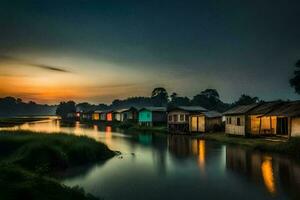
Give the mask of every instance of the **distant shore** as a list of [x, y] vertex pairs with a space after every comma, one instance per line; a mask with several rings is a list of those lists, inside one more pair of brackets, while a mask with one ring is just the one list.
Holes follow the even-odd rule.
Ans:
[[50, 118], [48, 117], [44, 117], [38, 116], [36, 117], [10, 117], [0, 118], [0, 127], [9, 127], [19, 125], [21, 125], [25, 123], [39, 121], [44, 120]]

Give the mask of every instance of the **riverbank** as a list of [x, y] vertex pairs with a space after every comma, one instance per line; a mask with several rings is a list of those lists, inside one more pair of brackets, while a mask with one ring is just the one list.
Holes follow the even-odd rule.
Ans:
[[47, 117], [14, 117], [12, 118], [0, 118], [0, 127], [8, 127], [12, 126], [21, 125], [25, 123], [39, 121], [44, 120], [49, 118]]
[[115, 152], [111, 151], [107, 146], [92, 139], [81, 136], [81, 137], [63, 134], [45, 134], [35, 133], [28, 131], [0, 131], [0, 199], [20, 199], [20, 197], [30, 199], [65, 199], [86, 200], [97, 199], [89, 195], [85, 194], [83, 190], [77, 187], [73, 188], [66, 187], [58, 182], [55, 178], [55, 174], [76, 166], [87, 165], [85, 164], [104, 161], [114, 156]]
[[206, 140], [210, 140], [233, 145], [237, 145], [254, 150], [258, 150], [264, 152], [277, 153], [286, 155], [296, 159], [300, 162], [300, 138], [298, 137], [293, 138], [289, 139], [277, 137], [253, 138], [248, 138], [235, 136], [231, 136], [223, 133], [207, 133], [196, 136], [196, 137], [199, 138]]

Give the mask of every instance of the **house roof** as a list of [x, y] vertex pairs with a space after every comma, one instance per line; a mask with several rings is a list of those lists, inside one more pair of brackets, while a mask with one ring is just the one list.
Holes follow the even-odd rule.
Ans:
[[211, 118], [222, 117], [222, 114], [216, 111], [206, 111], [208, 112], [203, 112], [203, 113], [206, 117]]
[[300, 116], [300, 101], [292, 101], [290, 102], [286, 102], [277, 107], [277, 108], [266, 114], [263, 116], [280, 116], [291, 117], [295, 117]]
[[281, 101], [275, 101], [271, 102], [267, 102], [261, 103], [256, 107], [251, 110], [250, 110], [248, 114], [253, 115], [263, 115], [268, 113], [272, 111], [282, 105], [284, 103]]
[[152, 112], [166, 112], [167, 108], [166, 110], [166, 107], [144, 107], [142, 108], [138, 111], [147, 110], [148, 110]]
[[203, 112], [208, 110], [200, 106], [176, 106], [178, 107], [169, 108], [168, 111], [179, 110], [181, 110], [189, 112]]
[[259, 105], [258, 103], [253, 103], [255, 104], [245, 105], [240, 105], [228, 110], [229, 111], [224, 112], [223, 115], [228, 115], [243, 114], [247, 113]]

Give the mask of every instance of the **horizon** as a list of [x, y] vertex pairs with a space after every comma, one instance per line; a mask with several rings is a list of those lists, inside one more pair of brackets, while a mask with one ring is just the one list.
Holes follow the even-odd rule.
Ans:
[[221, 100], [228, 103], [236, 101], [241, 94], [256, 96], [267, 101], [279, 99], [295, 100], [300, 98], [290, 86], [288, 81], [293, 75], [295, 64], [299, 57], [300, 34], [298, 9], [300, 5], [299, 1], [280, 2], [266, 1], [253, 3], [232, 1], [228, 2], [210, 1], [183, 3], [179, 1], [154, 2], [132, 1], [128, 2], [116, 1], [119, 3], [90, 1], [86, 2], [50, 1], [36, 2], [32, 1], [18, 2], [4, 1], [0, 9], [0, 23], [2, 27], [0, 38], [0, 96], [16, 96], [25, 101], [32, 101], [44, 104], [57, 104], [61, 101], [73, 100], [77, 102], [104, 103], [109, 104], [115, 99], [124, 99], [131, 96], [150, 96], [151, 90], [158, 86], [166, 88], [169, 93], [176, 92], [180, 96], [192, 97], [207, 88], [214, 88], [219, 92]]

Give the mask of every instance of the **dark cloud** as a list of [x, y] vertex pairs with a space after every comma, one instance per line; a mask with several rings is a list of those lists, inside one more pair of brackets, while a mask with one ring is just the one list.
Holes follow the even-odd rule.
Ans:
[[44, 64], [41, 64], [26, 60], [26, 59], [19, 58], [12, 56], [4, 55], [0, 55], [0, 62], [11, 62], [21, 64], [28, 65], [28, 66], [40, 68], [45, 70], [59, 72], [65, 73], [69, 73], [71, 72], [67, 70], [62, 67], [57, 66], [53, 66]]

